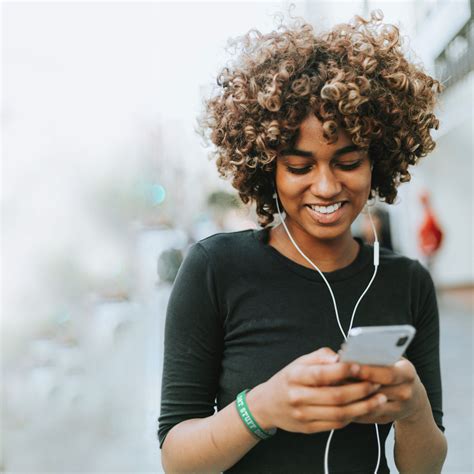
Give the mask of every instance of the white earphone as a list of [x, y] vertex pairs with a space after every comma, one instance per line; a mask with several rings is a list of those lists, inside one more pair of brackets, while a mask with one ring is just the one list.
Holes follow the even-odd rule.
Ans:
[[[348, 338], [342, 327], [339, 317], [336, 301], [332, 290], [325, 276], [320, 270], [301, 250], [291, 235], [281, 214], [279, 205], [277, 191], [272, 195], [275, 200], [278, 213], [281, 222], [284, 227], [289, 238], [297, 250], [308, 263], [320, 274], [327, 286], [331, 295], [339, 328], [345, 340]], [[368, 285], [359, 298], [353, 310], [348, 333], [352, 327], [356, 311], [359, 304], [374, 280], [379, 266], [379, 243], [375, 227], [370, 212], [370, 208], [367, 206], [368, 213], [375, 240], [373, 245], [374, 251], [373, 256], [374, 272]], [[325, 474], [329, 474], [328, 461], [330, 443], [335, 430], [332, 430], [327, 440], [325, 451], [324, 468]], [[378, 447], [378, 454], [376, 467], [374, 472], [377, 474], [380, 462], [381, 453], [380, 438], [377, 424], [375, 424], [376, 435]]]

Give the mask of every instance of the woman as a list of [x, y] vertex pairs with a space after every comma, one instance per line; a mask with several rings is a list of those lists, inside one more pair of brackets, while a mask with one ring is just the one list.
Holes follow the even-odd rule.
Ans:
[[[253, 31], [235, 44], [242, 49], [234, 64], [223, 70], [218, 80], [219, 91], [208, 101], [203, 124], [215, 146], [219, 173], [230, 178], [244, 203], [254, 201], [262, 229], [214, 235], [192, 246], [177, 276], [167, 311], [159, 438], [165, 472], [208, 472], [251, 473], [388, 472], [383, 445], [392, 424], [395, 429], [395, 461], [400, 472], [439, 473], [446, 455], [446, 441], [443, 434], [439, 358], [439, 325], [434, 285], [428, 273], [418, 262], [381, 249], [378, 275], [373, 261], [374, 248], [351, 236], [351, 224], [371, 197], [378, 196], [390, 204], [395, 200], [398, 183], [410, 180], [408, 168], [435, 147], [429, 131], [439, 125], [433, 110], [441, 85], [403, 57], [397, 27], [381, 24], [382, 15], [373, 13], [370, 22], [359, 17], [319, 36], [305, 23], [264, 35]], [[412, 324], [418, 331], [404, 358], [389, 368], [339, 362], [337, 352], [353, 322], [357, 326]], [[279, 209], [285, 212], [283, 225], [269, 226]]]

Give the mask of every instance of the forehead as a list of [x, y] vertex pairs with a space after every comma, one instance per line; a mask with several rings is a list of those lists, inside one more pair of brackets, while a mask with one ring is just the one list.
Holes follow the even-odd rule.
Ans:
[[296, 145], [303, 147], [304, 144], [308, 147], [315, 146], [319, 147], [323, 146], [332, 148], [333, 147], [339, 147], [342, 145], [352, 144], [352, 141], [348, 133], [343, 129], [339, 127], [337, 130], [337, 139], [334, 143], [330, 143], [324, 138], [322, 122], [312, 114], [311, 114], [303, 120], [300, 126]]

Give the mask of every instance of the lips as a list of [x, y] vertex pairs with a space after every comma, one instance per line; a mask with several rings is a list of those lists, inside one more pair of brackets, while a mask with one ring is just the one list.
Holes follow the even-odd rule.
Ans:
[[346, 210], [346, 206], [347, 202], [344, 201], [341, 207], [335, 211], [331, 213], [322, 213], [315, 210], [308, 205], [305, 206], [311, 218], [319, 224], [331, 224], [335, 223], [340, 220], [340, 219], [344, 214]]

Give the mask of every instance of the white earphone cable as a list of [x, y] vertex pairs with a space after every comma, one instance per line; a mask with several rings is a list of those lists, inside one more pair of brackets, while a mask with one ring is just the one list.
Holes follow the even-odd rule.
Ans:
[[[288, 236], [294, 246], [301, 255], [321, 276], [328, 288], [332, 299], [339, 328], [345, 340], [347, 340], [347, 336], [343, 329], [340, 321], [335, 297], [327, 279], [317, 266], [303, 253], [291, 235], [281, 214], [278, 199], [276, 191], [273, 196], [275, 200], [280, 220], [285, 229]], [[359, 298], [354, 308], [350, 322], [348, 334], [352, 326], [357, 308], [360, 302], [370, 287], [375, 278], [378, 269], [379, 261], [379, 244], [376, 231], [369, 208], [367, 206], [371, 226], [375, 237], [374, 246], [373, 263], [374, 261], [374, 272], [368, 285]], [[334, 433], [332, 429], [326, 443], [324, 462], [324, 466], [325, 474], [329, 474], [328, 461], [330, 443]], [[378, 453], [377, 462], [375, 470], [375, 474], [377, 474], [380, 462], [381, 455], [380, 438], [377, 424], [375, 424], [376, 435], [378, 447]]]

